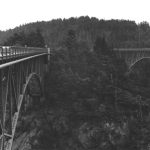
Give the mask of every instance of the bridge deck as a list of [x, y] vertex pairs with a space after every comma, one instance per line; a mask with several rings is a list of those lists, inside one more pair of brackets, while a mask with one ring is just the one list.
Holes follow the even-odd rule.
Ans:
[[150, 51], [150, 48], [114, 48], [114, 50], [125, 51]]
[[[0, 64], [0, 69], [8, 66], [13, 65], [15, 64], [26, 60], [29, 59], [36, 57], [43, 56], [43, 55], [47, 55], [47, 53], [41, 53], [43, 54], [39, 54], [31, 56], [31, 55], [28, 57], [23, 57], [25, 58], [19, 57], [21, 58], [13, 61], [11, 61], [6, 63]], [[0, 59], [0, 61], [1, 61], [1, 60]]]
[[30, 57], [31, 56], [45, 53], [45, 54], [47, 53], [47, 49], [43, 48], [39, 48], [23, 47], [19, 47], [11, 46], [13, 47], [0, 46], [0, 64], [2, 64], [12, 61], [20, 59], [27, 57]]

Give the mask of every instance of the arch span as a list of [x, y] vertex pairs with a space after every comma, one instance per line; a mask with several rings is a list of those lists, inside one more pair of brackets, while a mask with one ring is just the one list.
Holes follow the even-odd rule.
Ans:
[[43, 95], [43, 91], [42, 87], [41, 80], [43, 77], [44, 72], [46, 68], [44, 62], [44, 58], [45, 57], [41, 56], [40, 57], [36, 57], [29, 59], [24, 60], [26, 61], [21, 61], [18, 63], [8, 66], [6, 66], [2, 69], [0, 69], [0, 121], [0, 149], [4, 150], [11, 150], [12, 145], [16, 128], [19, 115], [20, 111], [20, 108], [22, 111], [22, 106], [24, 105], [23, 109], [27, 106], [25, 102], [28, 102], [28, 98], [31, 97], [42, 97]]
[[128, 68], [130, 68], [136, 63], [142, 59], [146, 58], [150, 58], [150, 48], [141, 48], [135, 49], [137, 48], [126, 49], [120, 48], [118, 52], [119, 52], [120, 57], [124, 58], [127, 64]]
[[150, 57], [142, 57], [132, 63], [129, 67], [129, 69], [133, 67], [134, 65], [142, 60], [146, 59], [150, 59]]
[[[32, 96], [36, 95], [39, 91], [41, 97], [43, 93], [41, 82], [43, 77], [44, 72], [46, 69], [47, 62], [45, 61], [47, 57], [47, 50], [42, 48], [14, 47], [8, 47], [2, 46], [4, 47], [0, 47], [2, 54], [0, 63], [0, 150], [11, 150], [12, 144], [13, 139], [16, 128], [18, 117], [21, 107], [24, 103], [24, 101], [28, 100], [27, 94], [30, 93], [31, 97]], [[14, 51], [13, 55], [12, 53], [6, 53], [12, 50], [13, 50]], [[36, 87], [37, 88], [30, 88], [30, 84]], [[30, 80], [32, 79], [36, 81], [34, 81]]]
[[[6, 145], [6, 150], [11, 150], [12, 146], [15, 133], [18, 120], [21, 109], [22, 106], [25, 101], [28, 101], [27, 97], [28, 99], [28, 96], [26, 95], [30, 94], [30, 96], [37, 96], [42, 97], [43, 95], [43, 90], [41, 85], [39, 76], [34, 72], [30, 74], [27, 78], [26, 82], [23, 86], [22, 89], [22, 93], [19, 97], [19, 102], [17, 107], [17, 111], [14, 114], [12, 121], [12, 136], [8, 141]], [[34, 77], [34, 81], [33, 79]], [[36, 88], [35, 86], [36, 84]]]

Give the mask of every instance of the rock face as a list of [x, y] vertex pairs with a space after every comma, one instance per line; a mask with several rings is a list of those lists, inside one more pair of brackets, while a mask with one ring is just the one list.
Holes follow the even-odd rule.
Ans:
[[120, 145], [124, 145], [128, 142], [125, 140], [129, 137], [128, 124], [129, 123], [125, 123], [121, 125], [111, 121], [104, 121], [102, 120], [97, 123], [95, 122], [81, 120], [78, 122], [70, 120], [70, 112], [65, 110], [48, 108], [50, 109], [47, 109], [26, 114], [21, 114], [18, 123], [15, 137], [13, 145], [13, 150], [49, 150], [47, 149], [56, 150], [86, 150], [84, 149], [97, 150], [101, 149], [104, 150], [113, 150]]

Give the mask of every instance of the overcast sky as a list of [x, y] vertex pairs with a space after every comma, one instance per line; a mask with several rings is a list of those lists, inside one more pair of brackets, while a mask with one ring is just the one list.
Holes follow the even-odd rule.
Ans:
[[146, 21], [150, 23], [150, 0], [0, 0], [0, 30], [4, 30], [12, 28], [16, 28], [15, 27], [26, 23], [40, 21], [47, 21], [58, 18], [66, 18], [84, 16], [88, 15], [90, 17], [96, 17], [100, 19], [125, 19], [134, 20], [138, 23], [142, 21]]

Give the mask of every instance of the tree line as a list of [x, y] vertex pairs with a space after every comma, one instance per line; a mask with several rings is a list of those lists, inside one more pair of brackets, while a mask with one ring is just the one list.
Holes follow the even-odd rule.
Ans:
[[[149, 125], [150, 125], [150, 78], [149, 80], [150, 73], [149, 69], [150, 65], [150, 60], [142, 61], [129, 70], [124, 60], [119, 57], [118, 53], [113, 51], [113, 47], [149, 47], [149, 24], [145, 22], [141, 23], [139, 27], [134, 21], [122, 20], [99, 20], [95, 18], [81, 17], [80, 18], [60, 19], [49, 22], [43, 22], [33, 23], [16, 28], [15, 30], [27, 27], [23, 32], [17, 32], [5, 41], [8, 45], [16, 44], [25, 45], [25, 44], [30, 45], [29, 42], [38, 41], [38, 36], [28, 36], [31, 34], [36, 35], [37, 33], [34, 27], [41, 26], [38, 32], [46, 44], [47, 44], [55, 49], [51, 51], [51, 60], [49, 70], [45, 75], [44, 95], [46, 99], [42, 105], [43, 107], [42, 113], [38, 119], [40, 120], [41, 124], [36, 126], [37, 134], [31, 137], [32, 147], [34, 149], [38, 148], [45, 149], [78, 149], [83, 150], [87, 149], [96, 150], [100, 149], [107, 150], [136, 150], [149, 149], [150, 133]], [[32, 40], [27, 39], [32, 37]]]
[[27, 34], [23, 33], [25, 32], [23, 31], [16, 33], [15, 33], [3, 42], [3, 45], [6, 46], [16, 46], [14, 45], [25, 47], [23, 46], [34, 47], [45, 47], [44, 38], [42, 35], [41, 31], [39, 30], [41, 29], [36, 29], [36, 30]]
[[6, 40], [15, 33], [17, 33], [22, 32], [26, 34], [30, 34], [30, 32], [34, 32], [37, 28], [41, 30], [41, 33], [44, 38], [44, 40], [45, 44], [52, 48], [54, 48], [58, 46], [56, 45], [61, 45], [62, 41], [66, 38], [67, 32], [71, 29], [75, 31], [77, 40], [86, 42], [89, 48], [91, 49], [93, 48], [93, 44], [97, 36], [104, 36], [108, 44], [114, 47], [150, 47], [150, 42], [149, 38], [150, 34], [150, 28], [149, 23], [144, 21], [138, 24], [135, 23], [135, 21], [125, 20], [119, 20], [115, 19], [109, 20], [104, 20], [102, 19], [100, 20], [94, 17], [82, 16], [78, 18], [71, 17], [73, 18], [65, 19], [56, 19], [49, 21], [45, 21], [26, 24], [6, 31], [1, 31], [0, 34], [0, 41], [1, 45], [3, 44], [5, 40]]

